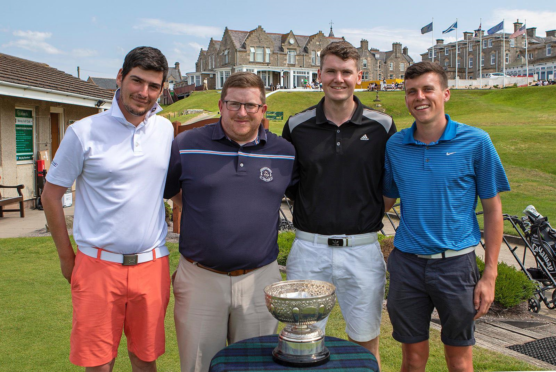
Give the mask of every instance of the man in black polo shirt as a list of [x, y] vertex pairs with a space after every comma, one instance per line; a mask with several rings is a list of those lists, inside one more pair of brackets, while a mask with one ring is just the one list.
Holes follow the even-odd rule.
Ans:
[[[294, 202], [294, 224], [297, 229], [296, 236], [287, 264], [287, 279], [312, 279], [330, 281], [337, 287], [337, 296], [346, 324], [346, 331], [350, 339], [369, 349], [379, 360], [378, 341], [385, 281], [385, 265], [376, 234], [382, 227], [383, 208], [382, 187], [385, 146], [388, 139], [396, 130], [392, 118], [385, 114], [365, 107], [353, 93], [356, 85], [361, 82], [362, 73], [359, 68], [359, 54], [353, 46], [346, 42], [336, 42], [328, 45], [321, 53], [321, 65], [318, 73], [325, 95], [319, 104], [289, 118], [283, 130], [283, 137], [293, 143], [296, 149], [300, 178], [297, 189], [292, 191]], [[324, 328], [327, 320], [318, 325]]]
[[277, 322], [266, 309], [263, 288], [281, 279], [276, 260], [278, 252], [277, 237], [281, 199], [291, 180], [295, 161], [295, 150], [289, 142], [265, 130], [261, 123], [266, 109], [264, 84], [256, 74], [240, 72], [232, 75], [225, 82], [219, 103], [221, 118], [218, 123], [181, 133], [173, 143], [164, 197], [170, 198], [183, 208], [179, 248], [181, 255], [174, 283], [175, 307], [175, 320], [182, 371], [207, 371], [212, 357], [227, 345], [248, 338], [276, 333]]

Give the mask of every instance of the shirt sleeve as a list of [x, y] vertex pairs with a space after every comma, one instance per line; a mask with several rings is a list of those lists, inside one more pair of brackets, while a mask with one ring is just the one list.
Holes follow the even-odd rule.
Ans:
[[510, 186], [504, 169], [498, 154], [488, 134], [484, 132], [484, 135], [480, 142], [475, 154], [474, 167], [476, 178], [478, 196], [482, 199], [488, 199], [496, 196], [499, 192], [510, 191]]
[[170, 159], [164, 193], [164, 198], [169, 199], [179, 193], [181, 187], [181, 183], [180, 181], [182, 174], [181, 156], [179, 150], [179, 140], [180, 136], [174, 140], [172, 144]]
[[394, 177], [391, 160], [389, 153], [391, 147], [391, 143], [387, 143], [385, 155], [384, 173], [383, 182], [383, 195], [390, 198], [399, 198], [399, 192], [397, 186], [395, 182]]
[[64, 187], [71, 187], [78, 176], [82, 173], [84, 160], [84, 152], [82, 144], [71, 125], [67, 130], [52, 162], [46, 177], [47, 181], [52, 184]]
[[282, 137], [288, 141], [288, 142], [292, 143], [292, 138], [289, 127], [289, 121], [291, 117], [289, 117], [283, 128]]

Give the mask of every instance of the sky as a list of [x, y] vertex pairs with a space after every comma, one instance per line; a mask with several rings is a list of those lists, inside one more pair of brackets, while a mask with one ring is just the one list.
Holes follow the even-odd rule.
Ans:
[[[369, 40], [369, 46], [384, 51], [392, 50], [392, 42], [399, 42], [408, 47], [410, 56], [417, 62], [432, 43], [432, 35], [436, 39], [442, 38], [447, 43], [455, 41], [456, 31], [443, 35], [442, 31], [458, 20], [458, 40], [464, 31], [473, 31], [481, 24], [484, 31], [505, 19], [505, 32], [513, 32], [513, 22], [527, 20], [527, 27], [537, 27], [537, 35], [545, 37], [545, 31], [556, 29], [556, 0], [519, 1], [515, 0], [501, 1], [486, 0], [469, 3], [438, 1], [366, 1], [354, 0], [350, 2], [304, 0], [259, 1], [185, 0], [179, 1], [167, 0], [162, 2], [137, 0], [133, 1], [58, 1], [29, 0], [10, 3], [0, 14], [0, 53], [44, 63], [77, 77], [77, 66], [81, 69], [80, 77], [85, 80], [89, 77], [115, 77], [127, 52], [137, 46], [145, 45], [159, 48], [166, 56], [170, 66], [179, 61], [182, 74], [193, 71], [200, 49], [207, 49], [210, 39], [221, 40], [225, 28], [249, 31], [261, 26], [265, 31], [273, 33], [286, 33], [291, 30], [297, 35], [312, 35], [322, 30], [328, 36], [331, 21], [335, 36], [344, 37], [358, 48], [362, 39]], [[434, 20], [434, 34], [421, 35], [420, 29]]]

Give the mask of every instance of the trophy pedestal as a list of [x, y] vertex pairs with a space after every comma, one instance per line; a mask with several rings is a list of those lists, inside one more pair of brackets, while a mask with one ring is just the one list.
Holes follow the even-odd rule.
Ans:
[[279, 341], [278, 345], [273, 352], [273, 358], [277, 363], [288, 366], [299, 367], [311, 367], [321, 365], [327, 362], [330, 358], [330, 353], [324, 344], [324, 333], [317, 326], [311, 325], [305, 325], [299, 326], [287, 325], [283, 330], [279, 336]]

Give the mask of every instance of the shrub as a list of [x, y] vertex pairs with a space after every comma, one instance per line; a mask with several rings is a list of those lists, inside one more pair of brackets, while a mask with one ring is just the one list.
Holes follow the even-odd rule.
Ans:
[[164, 200], [165, 212], [165, 217], [166, 221], [173, 221], [173, 211], [169, 204], [165, 201]]
[[[498, 276], [496, 281], [495, 296], [494, 301], [505, 308], [510, 308], [516, 306], [532, 297], [534, 293], [535, 287], [534, 283], [528, 279], [524, 273], [504, 263], [498, 263]], [[482, 276], [485, 265], [483, 261], [477, 256], [477, 265]]]

